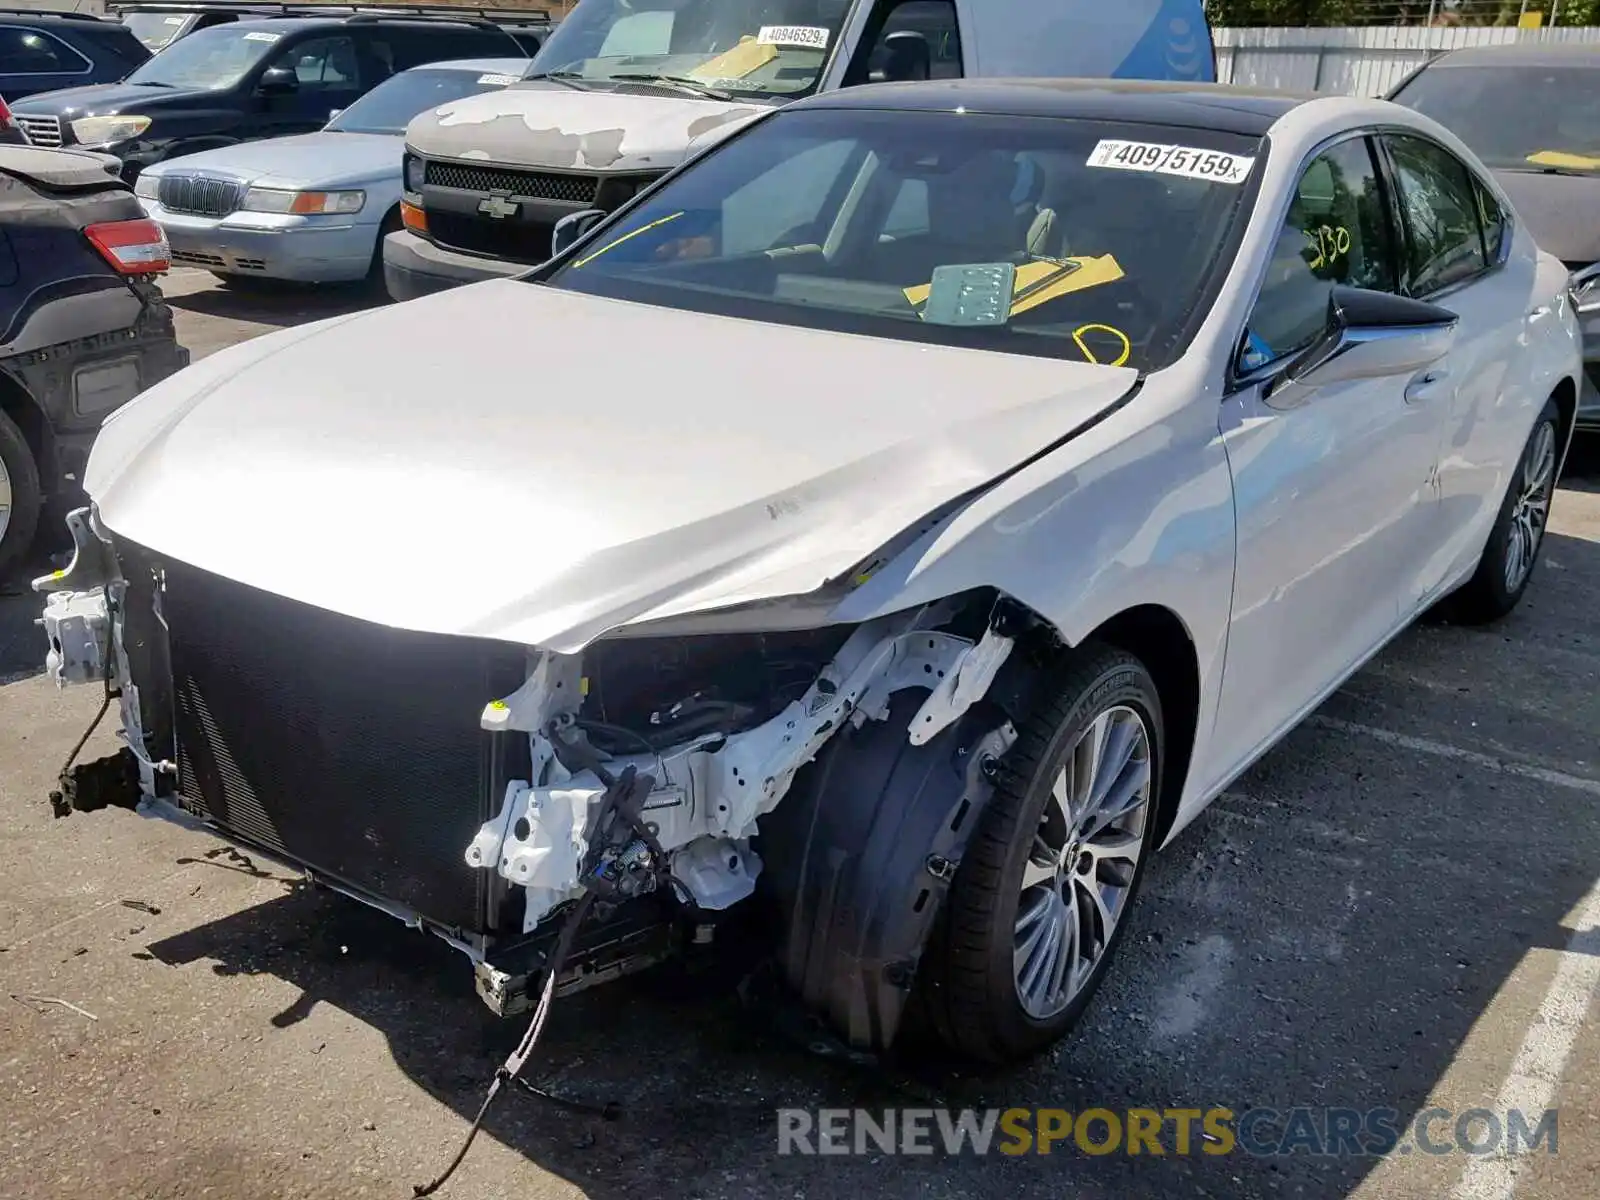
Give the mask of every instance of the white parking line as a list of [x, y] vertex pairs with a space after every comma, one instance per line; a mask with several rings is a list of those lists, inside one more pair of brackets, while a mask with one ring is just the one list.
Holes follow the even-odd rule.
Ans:
[[1307, 720], [1308, 725], [1368, 738], [1389, 745], [1438, 757], [1455, 760], [1488, 770], [1519, 777], [1600, 797], [1600, 781], [1573, 775], [1558, 770], [1502, 759], [1438, 742], [1317, 714]]
[[[1494, 1110], [1503, 1116], [1508, 1110], [1518, 1109], [1532, 1122], [1553, 1105], [1566, 1063], [1600, 986], [1600, 879], [1574, 910], [1573, 933], [1559, 959], [1556, 973], [1499, 1092]], [[1511, 1200], [1515, 1195], [1519, 1165], [1515, 1159], [1503, 1153], [1471, 1160], [1455, 1190], [1455, 1200]]]

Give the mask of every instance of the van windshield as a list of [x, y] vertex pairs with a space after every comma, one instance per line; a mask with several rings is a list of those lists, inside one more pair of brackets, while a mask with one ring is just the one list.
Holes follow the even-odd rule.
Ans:
[[575, 251], [543, 280], [548, 286], [639, 303], [841, 332], [1157, 370], [1176, 359], [1206, 312], [1254, 190], [1261, 139], [1205, 130], [1084, 120], [929, 112], [788, 108], [758, 122], [662, 185]]
[[792, 98], [815, 90], [852, 0], [583, 0], [556, 28], [532, 63], [528, 78], [558, 78], [578, 85], [657, 81], [687, 91]]

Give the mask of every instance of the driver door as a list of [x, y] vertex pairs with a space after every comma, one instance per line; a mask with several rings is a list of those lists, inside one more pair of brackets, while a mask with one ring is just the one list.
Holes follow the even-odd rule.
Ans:
[[[1411, 607], [1412, 581], [1437, 533], [1431, 519], [1443, 405], [1430, 369], [1410, 375], [1360, 379], [1309, 389], [1291, 384], [1273, 393], [1261, 382], [1240, 387], [1224, 403], [1220, 425], [1234, 484], [1237, 528], [1236, 584], [1217, 733], [1220, 762], [1242, 762], [1327, 692], [1391, 634]], [[1247, 379], [1271, 375], [1325, 330], [1331, 289], [1337, 284], [1398, 293], [1400, 237], [1383, 189], [1371, 140], [1358, 135], [1320, 153], [1306, 165], [1247, 329], [1237, 369]]]
[[267, 93], [258, 90], [259, 130], [255, 136], [268, 137], [319, 130], [327, 123], [332, 112], [346, 107], [366, 91], [355, 38], [344, 34], [301, 40], [269, 59], [265, 73], [281, 67], [293, 74], [289, 90]]

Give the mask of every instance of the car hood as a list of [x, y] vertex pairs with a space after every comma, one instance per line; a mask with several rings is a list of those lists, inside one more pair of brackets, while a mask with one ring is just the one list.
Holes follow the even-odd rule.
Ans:
[[769, 112], [769, 106], [695, 98], [575, 89], [533, 80], [453, 102], [413, 118], [404, 141], [423, 155], [541, 167], [584, 168], [609, 171], [666, 170], [682, 161], [691, 143], [714, 130]]
[[11, 106], [14, 112], [24, 115], [54, 115], [66, 120], [95, 115], [142, 114], [176, 107], [191, 108], [195, 99], [213, 95], [204, 91], [113, 83], [57, 90], [20, 100]]
[[487, 637], [571, 652], [619, 625], [811, 592], [848, 571], [940, 506], [985, 486], [1122, 401], [1139, 379], [1133, 370], [816, 331], [596, 298], [514, 280], [494, 280], [387, 308], [283, 331], [217, 354], [155, 386], [105, 422], [84, 480], [107, 528], [162, 554], [255, 587], [359, 618], [412, 630]]
[[1496, 175], [1510, 197], [1517, 212], [1542, 249], [1569, 264], [1585, 264], [1600, 261], [1600, 177], [1590, 178], [1532, 173], [1524, 171], [1497, 171]]
[[271, 181], [309, 186], [391, 176], [398, 180], [402, 170], [403, 139], [396, 135], [318, 132], [246, 142], [172, 159], [146, 171], [155, 175], [197, 172], [249, 182]]

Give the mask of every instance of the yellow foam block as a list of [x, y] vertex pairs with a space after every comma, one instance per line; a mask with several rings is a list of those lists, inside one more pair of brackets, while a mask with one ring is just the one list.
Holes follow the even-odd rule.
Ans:
[[687, 73], [688, 77], [709, 82], [719, 79], [741, 79], [780, 57], [778, 48], [747, 37], [737, 46], [697, 66]]
[[1585, 170], [1600, 170], [1600, 157], [1592, 156], [1560, 151], [1542, 151], [1527, 157], [1527, 161], [1535, 165], [1564, 169]]

